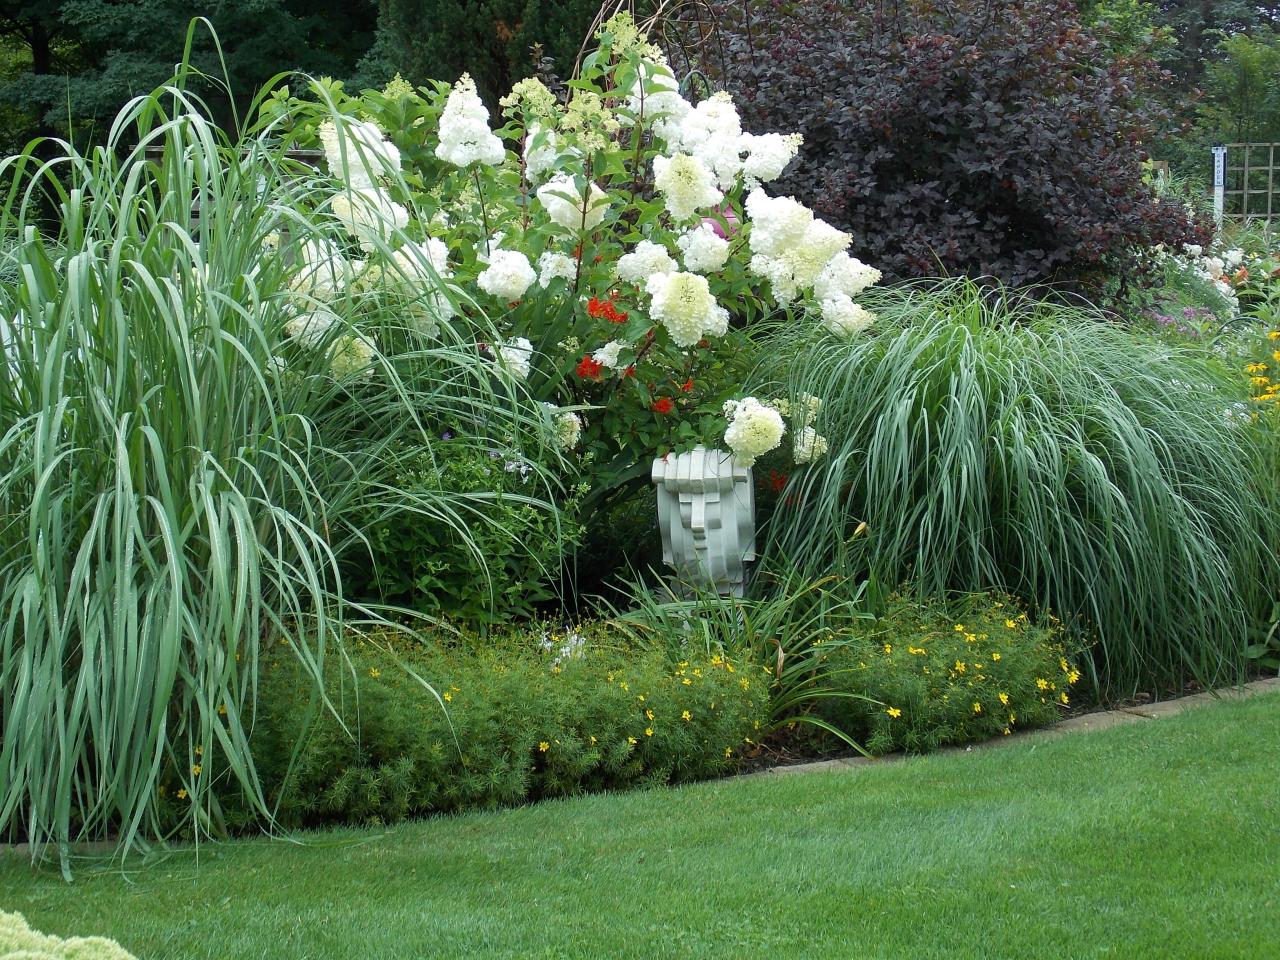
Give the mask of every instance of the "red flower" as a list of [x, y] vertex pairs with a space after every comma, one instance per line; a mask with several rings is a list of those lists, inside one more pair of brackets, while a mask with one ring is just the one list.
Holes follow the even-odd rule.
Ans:
[[601, 372], [603, 368], [603, 364], [595, 360], [589, 355], [585, 355], [578, 364], [575, 371], [577, 376], [582, 379], [599, 379]]
[[622, 376], [625, 378], [634, 377], [635, 373], [635, 366], [636, 365], [632, 364], [625, 368]]
[[652, 410], [657, 413], [662, 414], [670, 414], [674, 409], [674, 402], [669, 398], [663, 397], [654, 401], [652, 405]]
[[776, 493], [781, 493], [787, 484], [788, 478], [787, 474], [780, 472], [775, 469], [770, 469], [768, 476], [768, 486]]
[[679, 388], [685, 393], [691, 393], [694, 387], [694, 380], [690, 377]]
[[611, 300], [602, 300], [596, 297], [591, 297], [588, 302], [587, 309], [589, 316], [598, 319], [605, 319], [614, 323], [622, 323], [626, 321], [629, 313], [618, 311]]

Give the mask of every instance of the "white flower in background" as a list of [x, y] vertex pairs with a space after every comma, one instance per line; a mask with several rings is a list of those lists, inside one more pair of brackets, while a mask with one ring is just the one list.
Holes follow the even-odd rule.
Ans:
[[777, 410], [753, 397], [748, 397], [740, 401], [730, 401], [725, 404], [724, 413], [729, 422], [724, 435], [725, 443], [733, 453], [736, 462], [744, 466], [751, 466], [757, 458], [774, 449], [780, 444], [786, 428], [782, 416]]
[[372, 345], [365, 338], [352, 334], [337, 338], [331, 346], [329, 352], [330, 370], [333, 377], [339, 380], [351, 378], [369, 378], [373, 372], [373, 363], [376, 353]]
[[554, 169], [561, 158], [577, 154], [576, 150], [561, 151], [559, 137], [555, 131], [546, 129], [539, 124], [533, 122], [528, 129], [524, 147], [524, 155], [526, 172], [530, 180], [535, 182]]
[[554, 279], [562, 279], [572, 281], [576, 275], [576, 262], [573, 258], [558, 252], [546, 251], [539, 258], [537, 264], [539, 286], [545, 289]]
[[477, 283], [485, 292], [504, 300], [509, 301], [520, 299], [537, 278], [535, 271], [524, 254], [516, 251], [495, 250], [491, 253], [488, 266], [477, 278]]
[[730, 245], [726, 239], [721, 237], [711, 225], [704, 222], [682, 234], [677, 240], [677, 244], [682, 252], [684, 265], [687, 270], [700, 273], [713, 273], [722, 269], [728, 261]]
[[742, 167], [744, 182], [748, 189], [753, 189], [761, 183], [776, 180], [794, 158], [803, 142], [803, 137], [798, 134], [784, 135], [777, 133], [758, 135], [743, 133], [739, 142], [741, 152], [746, 154]]
[[548, 632], [544, 632], [538, 644], [544, 652], [549, 653], [556, 652], [551, 664], [551, 670], [558, 670], [565, 661], [572, 659], [577, 659], [583, 656], [586, 643], [586, 638], [574, 631], [569, 631], [562, 644], [557, 645], [559, 641], [559, 636], [554, 637]]
[[333, 242], [323, 236], [303, 242], [298, 249], [298, 270], [290, 282], [291, 290], [300, 295], [322, 301], [328, 301], [342, 295], [353, 280], [357, 270], [356, 265], [345, 257]]
[[686, 153], [677, 153], [673, 157], [655, 156], [653, 163], [655, 188], [662, 193], [667, 209], [675, 220], [688, 220], [700, 209], [717, 205], [723, 198], [723, 194], [717, 187], [712, 171], [698, 158]]
[[320, 126], [318, 133], [325, 154], [327, 167], [331, 175], [345, 182], [349, 188], [357, 189], [372, 188], [378, 179], [396, 177], [401, 169], [401, 156], [399, 150], [385, 138], [383, 131], [374, 123], [343, 117], [341, 121], [341, 132], [333, 120], [327, 121]]
[[589, 231], [595, 229], [602, 221], [608, 206], [608, 197], [594, 182], [590, 183], [587, 197], [576, 185], [572, 177], [561, 173], [538, 189], [535, 196], [547, 212], [552, 221], [567, 230], [574, 232], [584, 229]]
[[652, 60], [641, 60], [637, 79], [628, 96], [627, 105], [629, 111], [652, 129], [656, 136], [668, 142], [679, 139], [681, 124], [694, 107], [679, 93], [679, 83], [668, 65]]
[[334, 196], [331, 203], [332, 211], [350, 235], [357, 238], [365, 251], [373, 251], [379, 238], [384, 240], [408, 226], [409, 216], [406, 208], [392, 200], [386, 193], [375, 187], [344, 191]]
[[574, 449], [578, 445], [583, 429], [583, 421], [577, 412], [569, 411], [561, 412], [555, 405], [548, 403], [542, 404], [551, 417], [554, 433], [555, 444], [559, 450], [566, 451]]
[[661, 323], [678, 346], [687, 348], [695, 345], [706, 335], [720, 335], [727, 330], [728, 314], [716, 301], [710, 291], [706, 278], [692, 273], [676, 272], [657, 274], [649, 278], [645, 288], [652, 298], [649, 316]]
[[865, 264], [856, 258], [843, 254], [832, 258], [819, 274], [814, 283], [814, 298], [820, 300], [830, 299], [838, 296], [855, 297], [871, 286], [879, 282], [882, 276], [880, 271]]
[[837, 336], [849, 336], [867, 329], [876, 319], [876, 315], [853, 302], [848, 296], [839, 296], [821, 301], [821, 309], [824, 327]]
[[527, 338], [519, 337], [502, 343], [498, 346], [495, 354], [498, 365], [516, 379], [521, 380], [526, 380], [529, 374], [533, 350], [531, 342]]
[[811, 287], [834, 256], [844, 251], [852, 240], [849, 235], [816, 218], [808, 208], [789, 197], [773, 198], [755, 189], [747, 198], [746, 209], [751, 221], [750, 247], [753, 255], [750, 262], [750, 271], [769, 280], [774, 297], [782, 305], [788, 304], [802, 291]]
[[1203, 259], [1203, 268], [1206, 274], [1211, 278], [1216, 280], [1225, 274], [1225, 263], [1221, 258], [1215, 257], [1208, 257]]
[[801, 393], [796, 397], [794, 402], [788, 398], [779, 399], [773, 404], [784, 417], [792, 418], [797, 421], [799, 427], [807, 427], [813, 425], [822, 406], [822, 398], [806, 393]]
[[1200, 257], [1203, 252], [1203, 246], [1196, 244], [1187, 244], [1182, 248], [1186, 254], [1192, 257]]
[[675, 272], [677, 265], [664, 246], [647, 240], [641, 240], [632, 251], [619, 257], [616, 266], [617, 276], [624, 281], [643, 284], [650, 277], [656, 274]]
[[626, 346], [626, 342], [619, 340], [613, 340], [595, 351], [592, 355], [593, 360], [608, 369], [617, 369], [620, 365], [620, 353]]
[[501, 140], [490, 130], [488, 112], [477, 93], [474, 82], [468, 74], [463, 74], [450, 93], [440, 119], [439, 134], [440, 140], [435, 152], [438, 158], [459, 167], [465, 167], [475, 163], [490, 165], [500, 165], [505, 157], [505, 150]]
[[337, 315], [323, 307], [297, 314], [286, 322], [284, 330], [287, 335], [304, 346], [312, 348], [319, 346], [331, 335], [331, 331], [341, 323]]
[[1243, 261], [1245, 255], [1243, 250], [1238, 248], [1234, 248], [1228, 250], [1223, 253], [1223, 260], [1227, 270], [1233, 270], [1239, 267]]
[[432, 336], [438, 332], [438, 320], [450, 318], [456, 314], [454, 304], [445, 293], [446, 281], [453, 276], [448, 260], [448, 248], [444, 242], [436, 238], [429, 238], [421, 243], [407, 242], [390, 256], [390, 263], [401, 283], [423, 295], [411, 306], [411, 316], [421, 332]]
[[827, 439], [816, 432], [813, 427], [805, 427], [795, 435], [793, 447], [793, 458], [796, 464], [804, 464], [811, 463], [825, 456], [829, 448], [829, 443]]
[[726, 190], [731, 188], [742, 170], [741, 143], [742, 132], [740, 118], [730, 95], [722, 91], [715, 94], [692, 109], [680, 122], [678, 141], [681, 150], [697, 157], [712, 173], [720, 188]]

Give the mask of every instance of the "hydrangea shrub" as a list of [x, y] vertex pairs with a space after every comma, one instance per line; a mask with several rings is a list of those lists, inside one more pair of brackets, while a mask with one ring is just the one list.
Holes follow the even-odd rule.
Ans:
[[[789, 441], [801, 461], [812, 461], [826, 449], [817, 421], [820, 400], [805, 400], [801, 417], [787, 417], [779, 398], [742, 397], [753, 362], [745, 329], [765, 317], [788, 317], [822, 335], [850, 337], [866, 329], [875, 318], [855, 300], [881, 273], [848, 254], [851, 238], [793, 198], [768, 192], [801, 148], [800, 136], [745, 131], [734, 99], [720, 92], [696, 104], [685, 97], [664, 57], [623, 14], [605, 24], [565, 102], [536, 79], [521, 80], [501, 101], [501, 117], [491, 117], [469, 77], [416, 89], [397, 79], [385, 90], [351, 98], [336, 85], [318, 85], [321, 104], [277, 95], [270, 107], [301, 142], [312, 136], [323, 145], [334, 192], [329, 206], [348, 239], [345, 249], [308, 245], [298, 286], [315, 295], [336, 286], [407, 294], [406, 311], [428, 341], [443, 328], [491, 359], [495, 380], [540, 402], [554, 447], [589, 473], [596, 493], [643, 478], [653, 457], [699, 445], [728, 447], [743, 465]], [[334, 352], [350, 374], [369, 350], [390, 347], [359, 335]]]

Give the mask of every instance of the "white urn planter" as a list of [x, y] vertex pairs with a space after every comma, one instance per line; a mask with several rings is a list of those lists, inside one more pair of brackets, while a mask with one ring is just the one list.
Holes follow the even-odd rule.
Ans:
[[724, 596], [743, 596], [746, 563], [755, 559], [755, 532], [754, 499], [750, 468], [737, 465], [730, 453], [700, 447], [654, 460], [651, 478], [657, 489], [657, 508], [663, 543], [663, 560], [674, 569], [676, 584], [687, 592], [692, 588], [715, 591]]

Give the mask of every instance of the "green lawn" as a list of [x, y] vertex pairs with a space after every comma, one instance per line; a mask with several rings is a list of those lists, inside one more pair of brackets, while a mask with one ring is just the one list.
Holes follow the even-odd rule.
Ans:
[[291, 958], [564, 957], [1115, 958], [1276, 958], [1280, 949], [1280, 695], [1270, 694], [1111, 730], [839, 772], [724, 781], [678, 789], [585, 798], [374, 830], [307, 834], [301, 844], [261, 841], [204, 846], [198, 863], [187, 851], [126, 875], [82, 862], [75, 885], [11, 859], [0, 862], [0, 906], [21, 911], [45, 932], [113, 935], [141, 958]]

